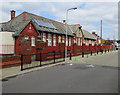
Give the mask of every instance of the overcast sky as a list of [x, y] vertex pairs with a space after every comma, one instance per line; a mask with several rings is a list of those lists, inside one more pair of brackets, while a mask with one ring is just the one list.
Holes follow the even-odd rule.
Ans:
[[10, 12], [12, 9], [16, 11], [16, 16], [25, 11], [38, 15], [51, 19], [62, 22], [62, 20], [64, 20], [66, 16], [66, 10], [73, 7], [77, 7], [78, 8], [77, 10], [73, 10], [69, 11], [68, 16], [68, 23], [71, 24], [81, 24], [83, 29], [84, 29], [92, 33], [93, 32], [97, 32], [95, 33], [100, 34], [100, 21], [102, 18], [103, 24], [103, 38], [108, 39], [118, 38], [118, 3], [116, 2], [10, 2], [2, 2], [0, 5], [1, 10], [2, 8], [2, 21], [5, 22], [10, 20]]

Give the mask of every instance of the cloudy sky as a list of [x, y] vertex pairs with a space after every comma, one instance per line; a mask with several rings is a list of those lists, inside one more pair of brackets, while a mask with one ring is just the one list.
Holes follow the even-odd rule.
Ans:
[[93, 31], [100, 35], [100, 20], [104, 21], [103, 22], [103, 38], [108, 39], [117, 39], [118, 37], [118, 3], [116, 2], [2, 2], [0, 6], [2, 10], [2, 22], [6, 22], [6, 21], [10, 20], [10, 10], [14, 9], [16, 12], [16, 16], [25, 11], [38, 15], [51, 19], [61, 22], [65, 19], [66, 15], [66, 10], [73, 7], [77, 7], [79, 9], [75, 10], [70, 10], [68, 14], [68, 23], [71, 24], [81, 24], [83, 29], [84, 29], [90, 32], [94, 32]]

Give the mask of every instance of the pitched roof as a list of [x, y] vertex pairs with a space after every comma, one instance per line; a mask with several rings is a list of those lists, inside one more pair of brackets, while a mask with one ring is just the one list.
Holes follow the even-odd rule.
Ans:
[[[19, 34], [22, 29], [23, 29], [31, 20], [33, 24], [34, 22], [34, 26], [35, 25], [37, 30], [46, 32], [57, 33], [62, 34], [66, 34], [66, 25], [60, 22], [59, 22], [49, 19], [39, 16], [26, 12], [23, 12], [23, 13], [19, 15], [13, 19], [7, 22], [6, 24], [2, 25], [3, 29], [7, 31], [13, 31], [18, 34]], [[54, 29], [47, 27], [43, 27], [38, 24], [37, 21], [38, 21], [50, 24], [51, 25], [55, 26], [56, 29]], [[69, 27], [68, 30], [67, 34], [71, 36], [73, 36], [72, 32]], [[26, 21], [25, 19], [26, 17]]]
[[86, 38], [91, 39], [95, 40], [95, 38], [91, 33], [87, 31], [82, 29], [84, 37], [84, 38], [88, 39]]
[[[76, 25], [71, 25], [72, 30], [76, 33], [76, 37], [82, 37], [82, 34], [80, 30], [79, 31], [80, 24], [74, 24]], [[86, 39], [91, 39], [95, 40], [96, 38], [89, 32], [83, 29], [82, 30], [83, 34]]]
[[[26, 12], [25, 12], [21, 13], [21, 14], [17, 16], [13, 19], [4, 24], [2, 24], [2, 28], [7, 31], [14, 31], [15, 33], [15, 34], [19, 35], [20, 33], [29, 22], [32, 22], [37, 30], [40, 31], [48, 32], [53, 33], [64, 34], [65, 36], [66, 32], [66, 24], [56, 21], [43, 17], [30, 13]], [[78, 24], [74, 25], [67, 25], [67, 35], [73, 36], [73, 33], [76, 33], [78, 37], [81, 37], [82, 35], [79, 31], [79, 29], [80, 25]], [[94, 39], [94, 36], [87, 31], [83, 30], [83, 33], [86, 39], [87, 38]], [[49, 24], [48, 25], [48, 27], [47, 27], [44, 25], [42, 27], [41, 23], [40, 26], [38, 22], [37, 24], [37, 20], [39, 22], [44, 22], [44, 24]], [[50, 28], [51, 27], [56, 27], [54, 28]], [[50, 27], [49, 26], [50, 24]]]

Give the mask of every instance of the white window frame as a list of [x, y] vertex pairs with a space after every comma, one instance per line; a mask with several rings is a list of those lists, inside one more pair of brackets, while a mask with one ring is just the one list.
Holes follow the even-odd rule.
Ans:
[[31, 36], [31, 46], [35, 46], [35, 37], [33, 36]]
[[78, 46], [82, 45], [81, 44], [81, 40], [79, 36], [78, 41]]
[[86, 46], [90, 45], [89, 44], [87, 39], [85, 43], [86, 43]]
[[46, 42], [46, 33], [43, 33], [43, 41]]
[[48, 34], [48, 46], [52, 46], [52, 34]]
[[69, 37], [69, 46], [71, 46], [71, 37]]
[[101, 43], [101, 39], [99, 39], [98, 41], [99, 45]]
[[62, 43], [66, 42], [65, 41], [65, 36], [63, 34], [62, 39]]
[[53, 46], [56, 46], [56, 34], [54, 34], [53, 37]]
[[58, 36], [58, 43], [61, 43], [61, 36]]
[[95, 44], [94, 40], [93, 42], [92, 40], [92, 46], [96, 45]]
[[66, 39], [66, 46], [68, 46], [68, 36]]

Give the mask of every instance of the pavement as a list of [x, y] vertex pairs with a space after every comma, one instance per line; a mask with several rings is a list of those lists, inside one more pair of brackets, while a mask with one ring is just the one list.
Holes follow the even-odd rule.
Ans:
[[105, 54], [93, 55], [94, 56], [87, 55], [83, 58], [80, 56], [72, 57], [72, 61], [68, 61], [67, 59], [67, 63], [62, 63], [54, 65], [50, 66], [52, 65], [47, 66], [50, 68], [45, 67], [44, 69], [38, 69], [35, 71], [30, 73], [24, 74], [17, 76], [10, 77], [3, 80], [2, 87], [3, 93], [118, 93], [118, 60], [116, 60], [118, 55], [118, 53], [117, 51], [113, 51]]
[[[96, 61], [99, 59], [103, 60], [101, 59], [107, 58], [105, 59], [109, 61], [108, 57], [109, 59], [109, 57], [105, 55], [107, 55], [114, 56], [114, 52], [119, 52], [117, 51], [110, 51], [112, 52], [108, 52], [101, 54], [102, 53], [96, 54], [96, 53], [91, 56], [90, 54], [84, 56], [84, 58], [82, 58], [81, 54], [80, 56], [76, 56], [72, 57], [72, 60], [69, 60], [69, 58], [66, 59], [66, 62], [62, 62], [54, 64], [47, 65], [40, 67], [33, 68], [22, 71], [20, 71], [20, 66], [5, 68], [0, 70], [1, 74], [0, 73], [0, 78], [3, 79], [10, 77], [19, 75], [35, 71], [41, 69], [47, 68], [53, 66], [61, 64], [68, 63], [71, 65], [75, 63], [84, 64], [93, 64], [94, 65], [95, 64], [100, 65], [111, 66], [118, 67], [118, 58], [116, 58], [116, 62], [105, 62], [107, 63], [101, 62]], [[91, 62], [93, 63], [90, 63]]]

